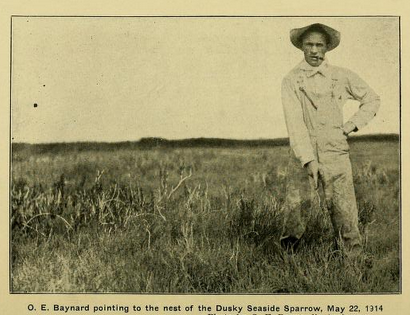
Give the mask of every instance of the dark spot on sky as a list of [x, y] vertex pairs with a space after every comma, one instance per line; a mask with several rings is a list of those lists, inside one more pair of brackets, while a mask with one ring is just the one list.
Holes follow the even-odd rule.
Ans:
[[43, 88], [44, 87], [47, 85], [43, 84]]
[[33, 106], [35, 107], [33, 108], [35, 108], [39, 107], [38, 106], [37, 102], [36, 104], [35, 102]]

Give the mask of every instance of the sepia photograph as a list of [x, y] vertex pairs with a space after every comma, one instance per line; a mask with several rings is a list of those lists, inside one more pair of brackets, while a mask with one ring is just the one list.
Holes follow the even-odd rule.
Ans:
[[402, 294], [401, 150], [400, 17], [394, 16], [67, 16], [16, 15], [11, 17], [10, 90], [9, 293], [20, 293], [245, 294], [305, 295], [310, 294]]

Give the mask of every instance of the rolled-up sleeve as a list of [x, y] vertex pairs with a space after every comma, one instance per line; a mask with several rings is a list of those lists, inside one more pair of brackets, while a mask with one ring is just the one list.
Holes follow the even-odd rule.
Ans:
[[368, 124], [370, 120], [374, 118], [380, 106], [380, 98], [369, 85], [358, 76], [358, 75], [351, 71], [348, 72], [347, 81], [348, 81], [346, 89], [350, 97], [349, 98], [360, 102], [359, 109], [349, 120], [355, 125], [358, 130], [359, 130]]
[[315, 160], [315, 157], [310, 139], [309, 133], [305, 124], [303, 117], [303, 113], [301, 103], [291, 82], [287, 77], [282, 82], [282, 102], [287, 129], [291, 147], [296, 157], [300, 162], [302, 166], [311, 161]]

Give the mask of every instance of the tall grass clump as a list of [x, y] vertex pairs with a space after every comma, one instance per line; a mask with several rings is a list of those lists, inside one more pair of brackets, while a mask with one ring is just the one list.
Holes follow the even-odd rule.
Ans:
[[[209, 148], [123, 149], [116, 151], [71, 151], [35, 152], [31, 155], [14, 154], [11, 193], [10, 221], [11, 231], [12, 292], [138, 292], [161, 293], [305, 293], [399, 292], [399, 235], [398, 165], [393, 158], [387, 160], [369, 152], [364, 157], [358, 143], [351, 146], [361, 231], [364, 239], [364, 253], [355, 260], [346, 259], [341, 249], [334, 246], [333, 233], [327, 210], [317, 206], [309, 208], [307, 230], [296, 252], [281, 249], [279, 241], [283, 220], [282, 209], [285, 193], [287, 147], [259, 148]], [[397, 143], [389, 143], [392, 157]], [[376, 153], [377, 144], [371, 143]]]

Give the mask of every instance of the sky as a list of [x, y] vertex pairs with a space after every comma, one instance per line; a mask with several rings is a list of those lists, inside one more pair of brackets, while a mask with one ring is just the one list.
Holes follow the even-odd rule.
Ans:
[[[12, 21], [12, 87], [11, 98], [13, 142], [39, 143], [85, 141], [134, 141], [144, 137], [161, 137], [169, 139], [197, 138], [264, 139], [287, 137], [281, 101], [280, 88], [283, 77], [303, 59], [303, 53], [290, 44], [289, 33], [291, 29], [318, 22], [326, 24], [342, 32], [340, 46], [326, 55], [330, 64], [349, 68], [358, 74], [380, 95], [382, 103], [378, 115], [357, 134], [382, 133], [399, 133], [399, 50], [398, 19], [393, 17], [339, 18], [257, 17], [41, 17], [14, 17]], [[345, 122], [358, 108], [358, 102], [349, 101], [344, 108]]]

